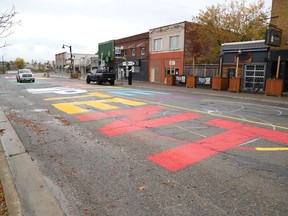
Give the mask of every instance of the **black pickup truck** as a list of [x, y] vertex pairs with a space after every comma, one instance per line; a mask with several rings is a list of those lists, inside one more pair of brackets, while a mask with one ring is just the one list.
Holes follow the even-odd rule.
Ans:
[[87, 74], [86, 81], [87, 84], [90, 84], [90, 82], [95, 82], [100, 85], [107, 82], [111, 84], [109, 85], [114, 85], [116, 77], [115, 73], [111, 72], [105, 69], [93, 69], [91, 73]]

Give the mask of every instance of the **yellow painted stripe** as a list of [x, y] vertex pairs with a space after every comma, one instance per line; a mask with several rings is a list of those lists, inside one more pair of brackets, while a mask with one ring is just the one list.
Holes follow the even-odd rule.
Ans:
[[87, 94], [90, 96], [93, 96], [101, 98], [110, 98], [113, 96], [102, 93], [96, 92], [92, 92]]
[[96, 109], [105, 110], [109, 110], [118, 108], [117, 106], [113, 106], [105, 103], [104, 104], [105, 100], [102, 100], [98, 101], [83, 101], [67, 103], [52, 104], [54, 107], [68, 114], [76, 114], [88, 112], [90, 111], [87, 109], [82, 108], [78, 105], [84, 105], [96, 108]]
[[76, 103], [80, 105], [83, 104], [96, 108], [96, 109], [105, 110], [117, 109], [119, 107], [115, 106], [105, 103], [108, 101], [106, 100], [97, 100], [99, 101], [95, 100], [97, 101], [85, 101], [80, 103]]
[[265, 148], [266, 147], [256, 147], [255, 149], [258, 151], [288, 151], [288, 147], [280, 147], [276, 148], [278, 147], [273, 148], [269, 147]]
[[137, 106], [144, 105], [145, 103], [137, 101], [129, 100], [121, 98], [113, 98], [109, 99], [97, 100], [85, 101], [81, 101], [66, 103], [52, 104], [54, 107], [68, 114], [77, 114], [86, 112], [90, 112], [89, 111], [88, 109], [84, 109], [78, 106], [84, 105], [96, 108], [96, 109], [105, 110], [110, 110], [119, 108], [120, 107], [108, 104], [109, 103], [119, 103], [132, 106]]
[[96, 92], [92, 92], [85, 95], [75, 96], [73, 96], [60, 97], [50, 98], [46, 98], [43, 100], [47, 101], [60, 100], [69, 99], [73, 99], [82, 98], [89, 97], [94, 96], [92, 97], [107, 98], [111, 98], [112, 96], [105, 94]]
[[87, 101], [77, 102], [73, 103], [76, 105], [80, 105], [82, 104], [94, 107], [95, 108], [102, 110], [107, 110], [116, 109], [120, 107], [108, 104], [109, 103], [120, 103], [125, 105], [136, 106], [144, 105], [145, 103], [137, 101], [122, 99], [124, 98], [111, 98], [109, 99], [100, 100], [92, 101]]
[[76, 106], [72, 103], [61, 103], [59, 104], [52, 104], [53, 106], [62, 111], [68, 114], [84, 113], [89, 111], [88, 110], [80, 108], [81, 107]]
[[[241, 118], [230, 116], [218, 114], [209, 113], [205, 111], [192, 109], [183, 107], [179, 107], [179, 106], [172, 105], [156, 102], [145, 100], [139, 100], [137, 101], [142, 101], [151, 104], [155, 104], [161, 106], [177, 109], [183, 110], [191, 112], [195, 112], [208, 115], [220, 117], [228, 119], [236, 120], [241, 122], [245, 122], [258, 125], [266, 126], [270, 127], [272, 126], [279, 129], [288, 130], [288, 127], [287, 127], [266, 123], [254, 121]], [[135, 100], [137, 100], [136, 98]]]
[[105, 102], [111, 102], [125, 104], [123, 105], [138, 106], [144, 105], [147, 103], [131, 100], [129, 100], [121, 98], [113, 98], [105, 100]]

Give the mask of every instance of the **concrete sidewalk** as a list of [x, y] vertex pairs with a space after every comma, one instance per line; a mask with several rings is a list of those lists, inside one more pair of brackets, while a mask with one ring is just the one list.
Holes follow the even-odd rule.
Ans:
[[1, 168], [0, 166], [1, 180], [3, 185], [8, 211], [11, 216], [17, 215], [38, 216], [60, 216], [64, 214], [57, 200], [51, 193], [41, 173], [33, 162], [29, 154], [25, 149], [14, 129], [4, 113], [0, 109], [0, 128], [2, 132], [0, 136], [0, 160]]

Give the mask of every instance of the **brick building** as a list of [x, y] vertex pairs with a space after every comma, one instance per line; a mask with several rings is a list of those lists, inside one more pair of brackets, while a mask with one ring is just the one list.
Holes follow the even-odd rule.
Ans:
[[132, 70], [133, 75], [133, 80], [148, 81], [148, 67], [149, 45], [149, 32], [143, 33], [115, 40], [115, 58], [114, 67], [117, 72], [118, 78], [119, 79], [123, 78], [127, 78], [128, 74], [126, 72], [126, 60], [128, 64], [128, 70]]
[[193, 58], [198, 55], [201, 51], [204, 52], [208, 50], [204, 46], [204, 45], [199, 38], [199, 25], [191, 22], [184, 21], [179, 23], [173, 24], [152, 29], [149, 32], [149, 48], [150, 52], [149, 59], [149, 81], [152, 82], [166, 83], [168, 74], [176, 75], [176, 77], [184, 77], [185, 73], [185, 65], [192, 64]]

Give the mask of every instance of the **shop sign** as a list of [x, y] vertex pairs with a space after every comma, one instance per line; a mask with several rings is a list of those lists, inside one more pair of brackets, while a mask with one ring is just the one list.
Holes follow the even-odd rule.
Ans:
[[271, 46], [279, 47], [281, 44], [282, 30], [274, 28], [271, 28], [271, 27], [266, 30], [265, 40], [265, 44]]

